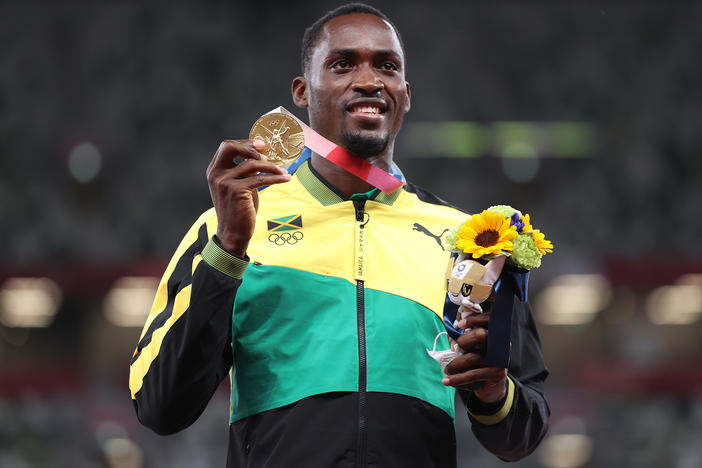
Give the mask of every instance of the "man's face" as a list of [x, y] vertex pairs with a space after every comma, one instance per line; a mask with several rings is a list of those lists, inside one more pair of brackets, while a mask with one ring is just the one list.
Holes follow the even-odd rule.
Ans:
[[402, 123], [403, 117], [410, 107], [410, 97], [409, 84], [405, 81], [404, 58], [401, 46], [392, 26], [377, 16], [362, 13], [339, 16], [327, 22], [312, 53], [304, 78], [298, 78], [293, 83], [293, 97], [297, 105], [308, 108], [311, 126], [322, 135], [361, 157], [370, 158], [384, 152], [390, 144], [390, 150]]

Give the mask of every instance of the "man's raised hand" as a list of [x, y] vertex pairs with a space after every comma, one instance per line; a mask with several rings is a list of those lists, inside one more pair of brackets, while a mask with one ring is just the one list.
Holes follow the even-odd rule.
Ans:
[[291, 176], [286, 170], [268, 162], [263, 154], [265, 143], [259, 140], [225, 140], [220, 145], [206, 171], [209, 189], [218, 219], [217, 236], [223, 247], [243, 257], [254, 231], [258, 200], [257, 188], [289, 181]]

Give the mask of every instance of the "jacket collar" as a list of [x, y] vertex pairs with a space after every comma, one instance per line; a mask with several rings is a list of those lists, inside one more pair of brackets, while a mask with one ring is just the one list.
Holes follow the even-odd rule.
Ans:
[[[302, 186], [323, 205], [326, 206], [350, 200], [350, 198], [346, 197], [335, 188], [328, 182], [310, 165], [310, 161], [306, 160], [295, 172]], [[376, 188], [369, 199], [390, 206], [394, 203], [399, 196], [402, 189], [398, 189], [388, 195]]]

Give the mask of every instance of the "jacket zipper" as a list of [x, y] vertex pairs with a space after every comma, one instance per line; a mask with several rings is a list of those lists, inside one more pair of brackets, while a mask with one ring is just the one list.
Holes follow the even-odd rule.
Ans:
[[366, 399], [367, 373], [366, 350], [364, 288], [366, 264], [366, 235], [364, 219], [365, 215], [364, 206], [367, 199], [359, 197], [353, 200], [356, 220], [355, 227], [355, 248], [354, 273], [357, 283], [356, 289], [357, 301], [357, 323], [359, 362], [358, 414], [358, 425], [357, 448], [356, 467], [361, 468], [366, 467], [367, 425], [367, 408]]

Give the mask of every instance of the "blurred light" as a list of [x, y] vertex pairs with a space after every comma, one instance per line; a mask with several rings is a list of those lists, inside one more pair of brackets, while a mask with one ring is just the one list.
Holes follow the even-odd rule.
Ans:
[[106, 317], [112, 324], [122, 327], [140, 327], [144, 325], [157, 290], [159, 279], [154, 277], [125, 277], [117, 280], [105, 298], [103, 304], [103, 310]]
[[610, 301], [612, 296], [611, 287], [607, 279], [601, 275], [591, 274], [574, 274], [558, 276], [536, 297], [535, 306], [540, 322], [547, 325], [579, 325], [586, 324], [592, 321], [598, 313], [606, 307]]
[[106, 442], [112, 439], [124, 439], [128, 437], [127, 430], [118, 422], [111, 420], [102, 420], [97, 426], [95, 430], [95, 436], [97, 441], [100, 446], [104, 446]]
[[68, 165], [70, 173], [78, 182], [87, 183], [95, 179], [100, 171], [102, 163], [102, 156], [98, 148], [92, 142], [82, 142], [74, 147], [71, 151], [68, 157]]
[[684, 285], [697, 285], [702, 287], [702, 274], [686, 274], [676, 279], [676, 284]]
[[140, 447], [132, 441], [126, 438], [116, 438], [105, 440], [102, 448], [107, 464], [109, 468], [139, 468], [143, 466], [143, 453]]
[[546, 124], [537, 124], [533, 122], [514, 122], [496, 122], [492, 124], [494, 145], [498, 153], [504, 154], [505, 148], [517, 142], [524, 143], [532, 147], [541, 147], [544, 140], [544, 134], [541, 130], [547, 128]]
[[686, 325], [696, 322], [702, 315], [702, 285], [698, 284], [676, 284], [674, 285], [661, 286], [655, 289], [648, 295], [645, 306], [646, 312], [652, 323], [660, 325]]
[[551, 426], [548, 432], [553, 435], [560, 434], [586, 434], [586, 424], [582, 417], [573, 414], [569, 414], [560, 417], [560, 418], [551, 422]]
[[[465, 121], [446, 121], [444, 122], [409, 122], [406, 129], [401, 135], [403, 146], [403, 155], [410, 157], [453, 157], [470, 158], [482, 156], [492, 150], [498, 157], [518, 157], [515, 153], [524, 158], [524, 152], [519, 150], [527, 147], [542, 157], [571, 158], [586, 158], [592, 155], [597, 139], [597, 134], [592, 124], [585, 122], [499, 122], [485, 123]], [[531, 171], [536, 171], [532, 166]]]
[[485, 130], [482, 124], [471, 122], [449, 122], [423, 123], [409, 123], [406, 133], [408, 156], [423, 157], [435, 155], [441, 156], [469, 158], [480, 156], [484, 151]]
[[538, 155], [534, 147], [529, 143], [521, 141], [516, 141], [508, 144], [504, 149], [501, 155], [505, 158], [537, 158]]
[[594, 150], [594, 144], [596, 141], [596, 133], [592, 125], [580, 122], [552, 122], [551, 127], [552, 152], [556, 157], [567, 158], [579, 158], [588, 157]]
[[592, 457], [594, 444], [592, 438], [583, 434], [554, 434], [546, 438], [542, 444], [539, 453], [539, 461], [545, 468], [578, 468], [586, 465]]
[[48, 278], [9, 278], [0, 289], [0, 323], [8, 327], [49, 327], [62, 302], [62, 294], [58, 285], [52, 280]]
[[502, 152], [502, 169], [507, 178], [518, 183], [525, 183], [534, 179], [538, 172], [539, 166], [539, 159], [536, 149], [529, 143], [522, 141], [515, 141], [507, 145]]

